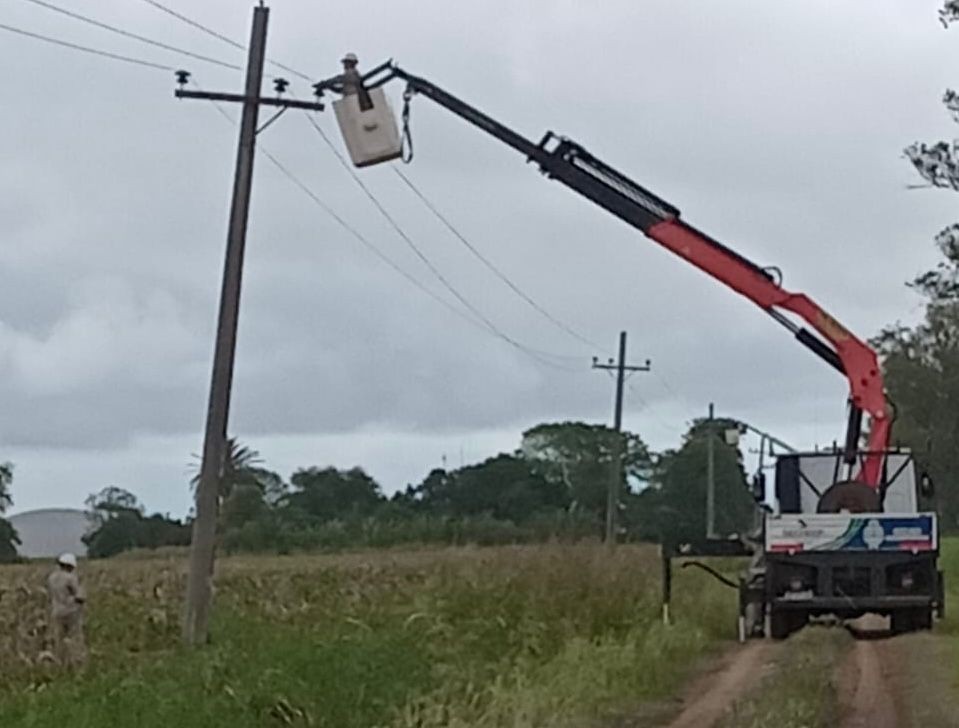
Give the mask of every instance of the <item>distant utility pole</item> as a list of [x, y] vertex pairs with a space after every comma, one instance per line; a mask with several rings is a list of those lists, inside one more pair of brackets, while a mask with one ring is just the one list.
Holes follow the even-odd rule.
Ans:
[[614, 409], [614, 427], [615, 435], [612, 465], [607, 497], [605, 541], [612, 546], [616, 543], [617, 514], [619, 495], [622, 488], [624, 473], [623, 461], [625, 453], [622, 452], [620, 433], [622, 428], [623, 388], [627, 372], [650, 372], [651, 362], [647, 359], [643, 366], [631, 366], [625, 364], [627, 335], [625, 331], [620, 332], [618, 361], [608, 360], [607, 364], [600, 364], [597, 357], [593, 358], [592, 368], [616, 372], [616, 391]]
[[707, 434], [707, 501], [706, 505], [707, 539], [716, 539], [715, 526], [715, 451], [714, 404], [710, 402], [709, 407]]
[[[180, 86], [175, 97], [242, 103], [242, 113], [217, 330], [200, 476], [196, 497], [196, 515], [193, 525], [188, 579], [182, 636], [188, 645], [204, 644], [208, 638], [208, 627], [211, 609], [219, 487], [226, 446], [228, 419], [234, 365], [243, 262], [251, 191], [256, 135], [289, 108], [322, 110], [322, 104], [279, 98], [289, 83], [283, 79], [275, 79], [276, 98], [260, 98], [263, 73], [269, 9], [261, 2], [254, 10], [244, 95], [185, 90], [189, 75], [185, 70], [176, 72]], [[259, 105], [279, 107], [279, 111], [258, 130]]]

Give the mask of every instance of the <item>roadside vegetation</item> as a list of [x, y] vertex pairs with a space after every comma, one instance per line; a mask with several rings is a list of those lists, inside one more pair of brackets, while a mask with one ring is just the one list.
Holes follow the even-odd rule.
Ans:
[[178, 648], [178, 618], [186, 565], [179, 558], [123, 559], [88, 563], [82, 570], [90, 595], [88, 631], [92, 662], [80, 674], [67, 674], [49, 663], [42, 565], [11, 566], [0, 569], [0, 723], [6, 728], [68, 724], [79, 728], [108, 725], [240, 727], [278, 725], [355, 727], [526, 726], [578, 725], [668, 694], [682, 682], [695, 662], [733, 633], [735, 606], [728, 590], [696, 573], [677, 575], [674, 625], [665, 628], [659, 621], [659, 558], [654, 546], [555, 545], [374, 552], [321, 556], [228, 558], [219, 565], [216, 616], [211, 647], [191, 652]]
[[[525, 431], [517, 449], [459, 469], [434, 469], [419, 483], [387, 497], [379, 484], [361, 468], [302, 467], [285, 478], [265, 467], [259, 453], [231, 439], [220, 491], [219, 544], [224, 553], [295, 553], [422, 544], [485, 545], [574, 541], [599, 537], [603, 532], [608, 485], [613, 474], [617, 448], [624, 456], [625, 485], [620, 500], [620, 541], [652, 541], [693, 539], [705, 532], [707, 451], [709, 438], [714, 439], [716, 455], [717, 529], [721, 534], [741, 533], [750, 527], [755, 507], [748, 491], [740, 451], [723, 440], [723, 432], [737, 423], [720, 420], [694, 422], [678, 449], [652, 454], [638, 435], [580, 422], [546, 423]], [[87, 499], [87, 509], [95, 529], [85, 538], [91, 557], [110, 557], [127, 550], [186, 545], [190, 539], [190, 523], [159, 514], [148, 515], [133, 492], [112, 485]]]

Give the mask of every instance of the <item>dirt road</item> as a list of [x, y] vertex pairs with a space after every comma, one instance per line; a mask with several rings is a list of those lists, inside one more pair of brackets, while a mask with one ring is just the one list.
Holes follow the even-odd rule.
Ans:
[[874, 639], [859, 638], [840, 668], [841, 672], [839, 681], [843, 718], [842, 728], [898, 728], [899, 723], [897, 706], [894, 697], [893, 686], [887, 681], [884, 660]]
[[610, 728], [959, 728], [959, 710], [955, 709], [959, 692], [956, 670], [959, 665], [959, 643], [948, 625], [944, 631], [891, 636], [884, 618], [868, 618], [845, 629], [839, 625], [808, 627], [784, 641], [759, 640], [730, 647], [726, 653], [707, 662], [681, 693], [670, 699], [649, 705], [601, 725]]
[[926, 726], [941, 728], [959, 728], [959, 716], [955, 709], [955, 665], [949, 637], [931, 632], [921, 632], [893, 637], [875, 621], [864, 626], [862, 622], [852, 625], [852, 632], [857, 639], [850, 653], [840, 666], [838, 680], [843, 719], [842, 728], [918, 728]]
[[614, 724], [619, 728], [717, 728], [834, 728], [959, 728], [959, 712], [955, 708], [957, 695], [955, 638], [947, 634], [923, 633], [891, 637], [884, 620], [877, 624], [866, 620], [856, 624], [851, 637], [843, 627], [810, 628], [782, 642], [762, 640], [731, 648], [725, 655], [711, 663], [672, 703], [672, 709]]
[[773, 655], [781, 646], [770, 641], [753, 641], [731, 651], [715, 673], [702, 677], [692, 685], [679, 715], [669, 724], [667, 728], [706, 728], [713, 725], [723, 718], [737, 700], [743, 697], [771, 667]]

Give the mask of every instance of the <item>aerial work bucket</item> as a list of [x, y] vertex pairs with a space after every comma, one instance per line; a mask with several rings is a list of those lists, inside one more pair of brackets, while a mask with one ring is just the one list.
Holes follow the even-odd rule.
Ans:
[[396, 121], [388, 100], [382, 88], [367, 90], [364, 94], [349, 94], [333, 103], [336, 118], [353, 164], [359, 168], [399, 158], [402, 154], [402, 144]]

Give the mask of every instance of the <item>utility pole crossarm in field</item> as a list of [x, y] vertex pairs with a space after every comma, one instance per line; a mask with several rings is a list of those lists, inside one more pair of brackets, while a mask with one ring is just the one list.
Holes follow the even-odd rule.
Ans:
[[624, 476], [623, 460], [625, 455], [622, 451], [619, 435], [622, 429], [623, 389], [627, 372], [648, 372], [651, 368], [651, 362], [647, 359], [643, 366], [626, 365], [626, 341], [627, 333], [620, 332], [618, 358], [615, 362], [610, 358], [606, 364], [600, 364], [597, 357], [593, 358], [592, 368], [616, 373], [616, 391], [614, 409], [614, 430], [616, 434], [614, 443], [613, 466], [608, 489], [607, 500], [605, 539], [608, 544], [615, 544], [616, 538], [618, 498]]
[[[176, 72], [180, 87], [175, 93], [176, 97], [242, 103], [242, 111], [224, 270], [199, 484], [196, 493], [196, 515], [193, 525], [186, 599], [183, 619], [183, 640], [191, 646], [207, 642], [209, 621], [212, 604], [212, 588], [219, 489], [226, 446], [244, 255], [252, 182], [256, 136], [288, 108], [323, 110], [323, 104], [284, 99], [279, 96], [289, 84], [283, 79], [275, 79], [276, 98], [260, 97], [263, 74], [269, 10], [261, 2], [254, 10], [244, 95], [184, 90], [190, 75], [185, 71]], [[258, 112], [261, 105], [280, 107], [276, 115], [258, 129]]]

